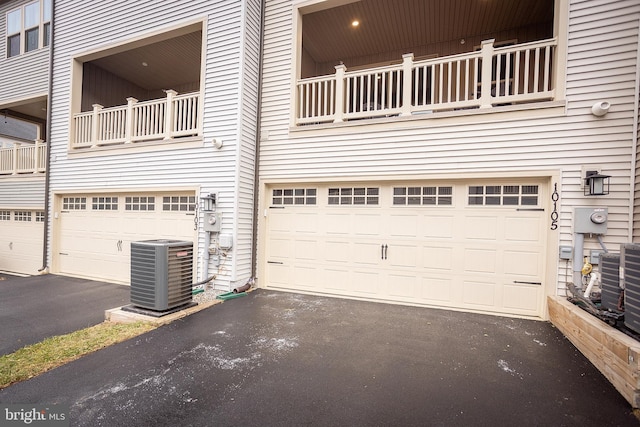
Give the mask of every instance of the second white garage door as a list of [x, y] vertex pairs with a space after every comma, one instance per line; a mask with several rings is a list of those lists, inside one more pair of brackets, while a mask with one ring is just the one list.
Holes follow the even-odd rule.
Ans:
[[514, 182], [441, 183], [400, 183], [396, 185], [312, 185], [269, 188], [265, 269], [267, 287], [371, 299], [537, 317], [543, 316], [545, 258], [546, 215], [542, 206], [544, 184], [534, 182]]
[[42, 251], [44, 226], [44, 212], [25, 209], [20, 210], [0, 210], [0, 270], [5, 271], [33, 275], [37, 274], [43, 263]]
[[65, 195], [58, 198], [57, 210], [54, 224], [58, 237], [54, 257], [55, 272], [63, 274], [112, 282], [129, 284], [130, 278], [130, 243], [136, 241], [162, 239], [174, 239], [194, 242], [195, 236], [194, 225], [197, 203], [193, 193], [133, 193], [129, 194], [87, 194]]

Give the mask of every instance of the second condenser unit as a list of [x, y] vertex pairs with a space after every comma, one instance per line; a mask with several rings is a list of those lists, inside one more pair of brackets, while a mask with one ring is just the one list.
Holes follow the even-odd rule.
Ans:
[[193, 242], [161, 239], [135, 242], [131, 242], [131, 305], [155, 311], [166, 311], [192, 302], [193, 250]]
[[640, 334], [640, 245], [636, 244], [624, 244], [622, 248], [621, 261], [621, 268], [623, 268], [625, 316], [624, 326]]

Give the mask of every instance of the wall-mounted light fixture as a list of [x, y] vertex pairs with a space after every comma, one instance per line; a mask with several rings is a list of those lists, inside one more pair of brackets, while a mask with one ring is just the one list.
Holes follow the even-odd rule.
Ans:
[[216, 209], [217, 198], [215, 193], [211, 193], [209, 194], [201, 197], [201, 198], [203, 202], [203, 210], [206, 211], [215, 211]]
[[596, 171], [586, 171], [584, 191], [584, 195], [587, 196], [605, 195], [609, 194], [609, 180], [610, 176], [601, 174]]

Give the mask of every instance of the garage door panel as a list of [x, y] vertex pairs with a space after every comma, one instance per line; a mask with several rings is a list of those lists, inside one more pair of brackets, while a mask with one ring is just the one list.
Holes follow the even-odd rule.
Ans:
[[348, 213], [333, 213], [333, 212], [325, 215], [326, 220], [325, 224], [326, 230], [327, 235], [339, 235], [346, 236], [350, 235], [352, 231], [351, 220], [351, 215]]
[[386, 290], [389, 296], [411, 299], [416, 299], [416, 290], [418, 287], [418, 282], [419, 278], [414, 275], [405, 275], [392, 273], [388, 275]]
[[42, 266], [42, 247], [44, 228], [44, 223], [37, 221], [33, 217], [31, 221], [24, 221], [24, 222], [12, 220], [0, 221], [0, 270], [26, 274], [37, 274], [37, 270]]
[[[53, 266], [55, 272], [101, 280], [128, 284], [130, 280], [130, 246], [133, 241], [159, 239], [170, 239], [194, 241], [193, 220], [195, 216], [193, 212], [187, 212], [188, 203], [174, 204], [170, 203], [164, 204], [160, 202], [163, 198], [162, 194], [140, 196], [139, 194], [120, 193], [105, 195], [84, 194], [61, 196], [56, 200], [58, 208], [63, 207], [54, 221], [54, 231], [57, 235], [53, 252], [54, 261]], [[179, 192], [180, 199], [191, 197], [193, 203], [194, 196], [185, 197], [185, 192]]]
[[291, 287], [293, 282], [291, 278], [290, 267], [284, 265], [276, 262], [268, 262], [267, 265], [267, 269], [266, 273], [269, 278], [270, 284], [275, 287]]
[[382, 257], [382, 245], [376, 242], [357, 242], [353, 244], [353, 251], [350, 257], [355, 265], [365, 265], [374, 266], [378, 265]]
[[520, 242], [539, 243], [541, 236], [540, 230], [541, 228], [541, 220], [538, 218], [528, 218], [519, 216], [517, 217], [508, 217], [504, 219], [505, 231], [504, 239], [508, 241]]
[[303, 213], [294, 216], [291, 224], [290, 225], [296, 233], [309, 234], [314, 234], [318, 233], [318, 213]]
[[295, 252], [294, 250], [296, 260], [301, 260], [306, 261], [319, 259], [319, 255], [320, 251], [318, 250], [319, 242], [314, 239], [298, 239], [294, 241]]
[[504, 273], [524, 277], [532, 277], [536, 278], [541, 276], [543, 266], [540, 252], [528, 251], [515, 251], [505, 250], [502, 258], [504, 265]]
[[449, 216], [437, 215], [423, 215], [421, 221], [422, 231], [421, 237], [424, 239], [451, 239], [454, 237], [455, 223], [455, 218], [453, 215]]
[[467, 280], [463, 282], [463, 302], [468, 305], [481, 306], [486, 310], [495, 311], [496, 309], [496, 283]]
[[293, 267], [293, 279], [297, 285], [301, 288], [305, 288], [310, 289], [318, 287], [318, 268], [313, 266], [303, 265], [297, 265]]
[[366, 214], [357, 213], [353, 217], [352, 233], [356, 236], [370, 236], [375, 237], [381, 235], [382, 221], [382, 215], [378, 214]]
[[[319, 184], [317, 190], [317, 204], [310, 206], [288, 206], [284, 209], [269, 209], [267, 221], [266, 261], [278, 261], [290, 266], [291, 270], [267, 265], [267, 286], [366, 298], [499, 313], [541, 316], [543, 312], [544, 289], [542, 285], [520, 285], [513, 282], [541, 283], [545, 274], [546, 216], [543, 210], [529, 204], [520, 210], [512, 204], [520, 199], [512, 194], [524, 186], [491, 184], [491, 197], [467, 196], [467, 183], [462, 182], [442, 188], [431, 184], [410, 183], [406, 188], [382, 185], [375, 206], [355, 205], [323, 196], [330, 193]], [[506, 192], [504, 198], [499, 194], [502, 188]], [[499, 205], [503, 200], [510, 205]]]
[[293, 248], [293, 242], [290, 238], [272, 237], [270, 240], [270, 254], [269, 259], [286, 259], [293, 258], [294, 253]]
[[453, 286], [451, 278], [423, 276], [421, 279], [421, 289], [419, 295], [419, 297], [427, 302], [434, 302], [438, 304], [452, 301], [452, 286]]
[[492, 249], [464, 248], [464, 273], [496, 273], [496, 267], [497, 255], [496, 250]]
[[375, 295], [379, 294], [380, 290], [379, 281], [380, 283], [380, 276], [376, 271], [362, 270], [354, 270], [352, 274], [352, 279], [348, 289], [352, 289], [357, 294]]
[[521, 314], [535, 314], [539, 309], [539, 303], [542, 290], [540, 285], [512, 284], [504, 284], [504, 307]]
[[454, 259], [453, 253], [455, 248], [442, 246], [422, 246], [422, 261], [421, 265], [424, 270], [431, 270], [452, 271]]
[[348, 290], [348, 286], [351, 280], [350, 275], [350, 270], [346, 269], [342, 269], [326, 268], [324, 274], [324, 287], [331, 291], [344, 291]]
[[325, 244], [324, 260], [331, 263], [338, 263], [343, 264], [350, 263], [351, 245], [347, 240], [327, 240]]
[[421, 261], [420, 253], [420, 249], [416, 241], [416, 244], [393, 244], [386, 248], [385, 254], [388, 260], [388, 264], [393, 267], [408, 268], [415, 269], [419, 267], [419, 258]]
[[269, 217], [269, 222], [270, 230], [275, 233], [291, 233], [291, 226], [294, 216], [294, 214], [290, 212], [287, 212], [283, 209], [274, 209], [269, 212], [272, 213]]
[[497, 231], [498, 229], [498, 219], [494, 216], [479, 216], [474, 215], [466, 217], [464, 225], [464, 239], [477, 240], [485, 240], [496, 241], [498, 237]]
[[402, 237], [413, 238], [420, 233], [418, 225], [420, 219], [417, 214], [409, 215], [391, 214], [388, 221], [388, 234], [392, 237]]

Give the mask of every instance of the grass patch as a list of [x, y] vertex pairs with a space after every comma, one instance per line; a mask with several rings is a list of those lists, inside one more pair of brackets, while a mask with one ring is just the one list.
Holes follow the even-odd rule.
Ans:
[[103, 323], [67, 334], [48, 338], [39, 343], [23, 347], [15, 352], [0, 357], [0, 389], [5, 388], [11, 384], [31, 378], [81, 357], [97, 350], [142, 334], [156, 328], [157, 325], [145, 322], [138, 322], [125, 324], [119, 323], [103, 322]]

